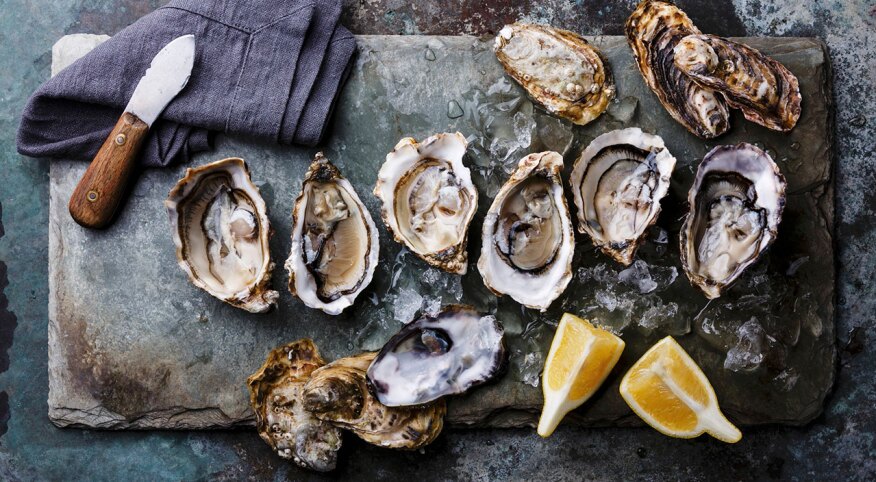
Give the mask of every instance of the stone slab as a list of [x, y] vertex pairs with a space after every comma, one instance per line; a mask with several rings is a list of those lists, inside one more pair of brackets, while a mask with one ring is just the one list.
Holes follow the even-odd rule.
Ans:
[[[577, 240], [575, 281], [546, 314], [523, 310], [509, 299], [497, 299], [484, 289], [474, 264], [480, 251], [476, 241], [470, 248], [470, 272], [461, 278], [434, 271], [395, 244], [381, 227], [381, 258], [375, 280], [352, 309], [335, 318], [306, 308], [284, 290], [286, 274], [277, 268], [272, 284], [281, 292], [280, 308], [267, 315], [254, 315], [229, 307], [190, 285], [177, 267], [162, 201], [185, 167], [144, 171], [115, 226], [101, 232], [83, 230], [70, 220], [65, 204], [86, 165], [63, 161], [52, 164], [50, 180], [49, 269], [49, 416], [56, 425], [107, 428], [217, 428], [252, 424], [244, 382], [274, 346], [306, 335], [314, 338], [328, 360], [380, 346], [415, 310], [459, 300], [496, 314], [505, 323], [513, 361], [503, 380], [451, 401], [448, 421], [455, 425], [512, 426], [531, 424], [540, 405], [540, 390], [534, 384], [557, 319], [564, 310], [579, 313], [621, 333], [629, 346], [602, 391], [567, 420], [584, 425], [627, 425], [639, 423], [616, 394], [620, 376], [652, 342], [674, 333], [711, 378], [725, 411], [737, 424], [804, 423], [819, 415], [835, 374], [832, 146], [832, 124], [829, 64], [822, 42], [805, 38], [743, 39], [784, 63], [798, 76], [804, 96], [803, 117], [790, 135], [775, 134], [734, 116], [732, 131], [716, 142], [698, 140], [670, 119], [645, 86], [622, 37], [592, 38], [609, 59], [618, 84], [618, 98], [607, 114], [588, 126], [572, 128], [537, 109], [503, 75], [489, 48], [491, 42], [471, 37], [424, 37], [362, 36], [356, 67], [338, 105], [333, 134], [324, 150], [352, 182], [374, 216], [380, 207], [370, 193], [379, 164], [399, 138], [457, 129], [470, 138], [469, 163], [482, 196], [470, 239], [479, 240], [482, 216], [512, 163], [528, 152], [546, 149], [562, 151], [568, 167], [588, 141], [608, 130], [635, 125], [660, 134], [679, 162], [658, 225], [639, 255], [647, 272], [634, 277], [597, 252], [583, 236]], [[725, 297], [707, 304], [680, 273], [677, 239], [686, 194], [698, 161], [713, 145], [743, 141], [759, 143], [773, 153], [790, 184], [787, 208], [776, 246]], [[279, 266], [289, 249], [290, 213], [303, 174], [315, 150], [254, 143], [250, 140], [219, 136], [215, 151], [197, 157], [196, 164], [234, 155], [246, 158], [267, 202], [275, 234], [270, 246]], [[761, 329], [741, 329], [751, 320]]]

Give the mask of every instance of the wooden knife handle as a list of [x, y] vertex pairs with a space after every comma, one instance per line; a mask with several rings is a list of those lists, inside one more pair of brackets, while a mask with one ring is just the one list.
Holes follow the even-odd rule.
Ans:
[[69, 204], [69, 211], [73, 219], [84, 227], [97, 229], [107, 227], [113, 219], [116, 210], [125, 194], [141, 146], [150, 127], [135, 115], [126, 112], [121, 117], [87, 169], [72, 195]]

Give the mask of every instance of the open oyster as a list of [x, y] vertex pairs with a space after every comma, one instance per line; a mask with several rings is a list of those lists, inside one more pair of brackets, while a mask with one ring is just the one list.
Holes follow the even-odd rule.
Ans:
[[384, 345], [367, 371], [367, 380], [373, 392], [382, 404], [389, 406], [407, 406], [424, 404], [444, 396], [462, 393], [474, 386], [487, 382], [502, 373], [506, 366], [508, 355], [504, 345], [504, 328], [493, 316], [481, 314], [469, 306], [449, 305], [436, 314], [424, 315], [405, 326]]
[[733, 146], [718, 146], [707, 154], [700, 165], [688, 196], [690, 209], [680, 235], [680, 248], [682, 265], [690, 281], [712, 299], [719, 297], [723, 289], [735, 281], [748, 266], [754, 263], [775, 239], [785, 202], [786, 182], [774, 161], [762, 150], [750, 144], [742, 143]]
[[464, 274], [467, 269], [467, 253], [466, 249], [469, 225], [477, 208], [477, 191], [471, 180], [470, 171], [462, 162], [468, 143], [460, 133], [441, 133], [430, 137], [420, 143], [411, 138], [403, 138], [388, 155], [378, 174], [378, 180], [373, 193], [382, 201], [382, 216], [386, 225], [396, 239], [429, 264], [453, 273]]
[[228, 158], [195, 168], [188, 168], [185, 175], [171, 191], [165, 203], [169, 216], [179, 265], [187, 274], [192, 283], [220, 300], [251, 312], [265, 312], [277, 303], [278, 293], [268, 288], [273, 264], [270, 259], [269, 246], [270, 229], [266, 206], [251, 178], [245, 162], [239, 158]]
[[703, 138], [714, 138], [726, 132], [729, 127], [729, 113], [725, 102], [711, 89], [701, 86], [676, 67], [674, 62], [675, 46], [686, 36], [700, 33], [685, 13], [671, 3], [657, 0], [643, 0], [626, 22], [625, 32], [644, 80], [673, 118], [693, 133]]
[[574, 239], [568, 207], [564, 196], [560, 172], [563, 166], [563, 157], [554, 151], [531, 154], [521, 159], [516, 169], [495, 197], [484, 222], [482, 234], [482, 250], [478, 265], [486, 286], [498, 295], [506, 294], [525, 306], [544, 311], [565, 289], [571, 279], [571, 265], [574, 252]]
[[674, 46], [674, 62], [676, 67], [701, 85], [719, 91], [731, 107], [741, 109], [746, 119], [774, 130], [789, 131], [794, 127], [801, 113], [801, 97], [797, 78], [780, 63], [747, 46], [717, 36], [697, 34], [684, 37]]
[[587, 124], [604, 112], [616, 92], [610, 69], [601, 54], [584, 39], [575, 33], [542, 25], [515, 23], [502, 28], [495, 40], [495, 54], [507, 73], [525, 88], [532, 99], [552, 113], [580, 125]]
[[337, 360], [314, 371], [304, 388], [304, 407], [319, 418], [342, 428], [350, 430], [367, 442], [384, 447], [412, 450], [428, 445], [439, 435], [443, 427], [443, 418], [446, 413], [446, 404], [443, 399], [415, 407], [389, 407], [379, 402], [369, 391], [366, 381], [366, 371], [378, 353], [368, 352]]
[[371, 281], [378, 260], [379, 244], [377, 229], [367, 209], [362, 203], [352, 186], [321, 153], [317, 154], [304, 178], [301, 192], [296, 201], [293, 214], [292, 248], [285, 265], [289, 273], [289, 290], [311, 308], [318, 308], [329, 314], [336, 315], [349, 306]]
[[671, 174], [676, 162], [659, 136], [648, 134], [637, 128], [628, 128], [602, 134], [591, 142], [576, 161], [571, 174], [570, 185], [578, 214], [578, 231], [589, 235], [596, 246], [620, 263], [629, 265], [647, 228], [655, 222], [660, 211], [660, 201], [668, 192]]
[[341, 431], [328, 422], [319, 420], [304, 407], [304, 385], [314, 371], [325, 364], [312, 340], [302, 339], [274, 349], [270, 352], [263, 366], [247, 380], [252, 407], [255, 413], [257, 430], [262, 439], [282, 458], [291, 459], [300, 466], [319, 471], [329, 471], [335, 468], [338, 451], [342, 443]]

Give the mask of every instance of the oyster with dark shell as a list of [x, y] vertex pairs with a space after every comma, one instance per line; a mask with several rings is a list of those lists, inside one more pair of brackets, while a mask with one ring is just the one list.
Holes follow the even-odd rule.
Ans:
[[683, 38], [700, 32], [684, 12], [671, 3], [657, 0], [643, 0], [626, 21], [625, 32], [629, 43], [645, 81], [672, 117], [697, 136], [708, 139], [719, 136], [729, 129], [729, 114], [726, 102], [711, 89], [700, 85], [675, 66], [675, 47]]
[[390, 407], [381, 403], [367, 390], [366, 371], [376, 356], [377, 352], [368, 352], [337, 360], [315, 370], [304, 388], [304, 407], [320, 419], [352, 432], [367, 442], [383, 447], [412, 450], [428, 445], [439, 435], [443, 427], [443, 419], [446, 412], [446, 402], [441, 399], [426, 404], [410, 407]]
[[302, 339], [271, 350], [262, 368], [247, 379], [251, 404], [256, 417], [256, 424], [259, 435], [280, 457], [293, 460], [299, 466], [318, 471], [330, 471], [336, 467], [337, 453], [342, 443], [342, 436], [339, 428], [319, 419], [306, 409], [304, 403], [304, 391], [305, 383], [314, 371], [325, 364], [312, 340]]
[[496, 38], [494, 50], [498, 59], [508, 74], [524, 87], [531, 98], [551, 113], [579, 125], [587, 124], [603, 113], [607, 108], [616, 91], [610, 69], [604, 57], [582, 37], [572, 32], [536, 24], [516, 23], [503, 27]]
[[688, 195], [690, 209], [680, 234], [680, 250], [682, 266], [690, 281], [712, 299], [716, 298], [765, 252], [775, 239], [785, 203], [786, 182], [774, 161], [761, 149], [746, 143], [741, 143], [734, 146], [718, 146], [708, 153], [700, 164], [693, 184]]
[[684, 37], [674, 46], [674, 62], [676, 67], [699, 84], [720, 92], [731, 107], [740, 109], [748, 120], [777, 131], [789, 131], [795, 126], [801, 113], [801, 96], [797, 77], [780, 63], [756, 50], [745, 45], [712, 35], [695, 34]]
[[408, 406], [424, 404], [448, 395], [460, 394], [477, 385], [487, 382], [502, 373], [507, 365], [508, 355], [504, 343], [504, 328], [494, 316], [482, 314], [468, 306], [450, 305], [435, 314], [426, 314], [406, 325], [384, 345], [367, 371], [367, 380], [373, 392], [381, 403], [388, 406]]

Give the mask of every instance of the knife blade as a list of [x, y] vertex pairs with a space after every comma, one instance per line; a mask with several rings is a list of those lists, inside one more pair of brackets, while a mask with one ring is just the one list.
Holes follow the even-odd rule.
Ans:
[[163, 47], [155, 56], [137, 85], [122, 115], [91, 163], [71, 196], [68, 208], [73, 219], [84, 227], [96, 229], [107, 227], [113, 219], [128, 186], [137, 156], [150, 127], [166, 107], [187, 85], [194, 64], [195, 50], [195, 39], [193, 35], [185, 35], [175, 39]]

